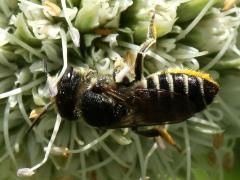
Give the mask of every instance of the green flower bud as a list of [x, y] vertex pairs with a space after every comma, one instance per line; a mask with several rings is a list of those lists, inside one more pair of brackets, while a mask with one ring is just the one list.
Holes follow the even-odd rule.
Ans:
[[124, 0], [120, 1], [116, 0], [112, 1], [108, 0], [100, 1], [102, 0], [83, 0], [82, 2], [82, 6], [78, 13], [75, 21], [75, 25], [80, 31], [81, 32], [87, 32], [99, 27], [110, 28], [119, 28], [120, 13], [130, 6], [131, 4], [132, 6], [132, 1], [130, 0]]
[[234, 31], [234, 29], [238, 26], [239, 16], [235, 17], [230, 15], [226, 15], [222, 13], [217, 9], [213, 9], [211, 13], [204, 17], [194, 28], [186, 37], [186, 41], [191, 45], [203, 51], [205, 50], [211, 53], [217, 52], [222, 49], [229, 37], [233, 35]]
[[[184, 3], [179, 6], [177, 10], [178, 20], [176, 21], [181, 22], [185, 22], [191, 20], [196, 17], [199, 13], [205, 6], [209, 1], [210, 0], [191, 0], [189, 1]], [[214, 0], [212, 6], [216, 5], [221, 6], [223, 6], [223, 0]]]
[[124, 13], [122, 21], [123, 25], [131, 28], [134, 32], [134, 38], [135, 42], [140, 43], [144, 42], [145, 41], [153, 11], [157, 12], [156, 13], [154, 22], [155, 24], [157, 34], [157, 38], [165, 35], [171, 31], [176, 20], [177, 16], [176, 12], [177, 8], [181, 2], [185, 2], [183, 1], [159, 1], [155, 0], [151, 1], [140, 0], [136, 0], [133, 5], [129, 8], [128, 9], [126, 13]]

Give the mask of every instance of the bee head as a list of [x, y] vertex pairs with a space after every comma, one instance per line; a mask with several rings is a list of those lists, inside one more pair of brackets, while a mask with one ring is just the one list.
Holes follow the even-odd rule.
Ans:
[[65, 73], [64, 75], [58, 83], [57, 87], [58, 91], [57, 95], [55, 96], [55, 100], [58, 111], [60, 115], [64, 118], [68, 120], [75, 120], [79, 118], [80, 114], [79, 102], [80, 100], [81, 94], [86, 90], [88, 82], [88, 77], [91, 73], [83, 68], [79, 68], [78, 70], [74, 70], [71, 66]]

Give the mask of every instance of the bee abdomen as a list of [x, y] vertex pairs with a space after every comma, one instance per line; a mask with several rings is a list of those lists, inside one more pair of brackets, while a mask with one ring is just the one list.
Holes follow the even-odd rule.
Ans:
[[149, 89], [153, 89], [171, 92], [172, 94], [172, 98], [174, 98], [174, 94], [183, 95], [183, 96], [187, 96], [191, 102], [195, 105], [194, 110], [196, 112], [203, 110], [206, 106], [212, 102], [214, 97], [217, 93], [219, 88], [216, 82], [210, 78], [208, 74], [202, 73], [196, 71], [184, 70], [178, 70], [176, 73], [172, 72], [156, 73], [149, 76], [146, 80], [146, 86], [145, 88]]

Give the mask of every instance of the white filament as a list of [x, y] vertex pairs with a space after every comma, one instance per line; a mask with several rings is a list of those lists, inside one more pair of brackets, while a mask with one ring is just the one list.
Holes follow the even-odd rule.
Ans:
[[43, 165], [47, 160], [51, 151], [53, 144], [54, 141], [58, 132], [61, 122], [62, 119], [61, 118], [59, 114], [58, 113], [56, 120], [53, 131], [51, 138], [46, 149], [46, 152], [43, 160], [39, 163], [33, 167], [31, 168], [24, 168], [18, 169], [17, 174], [19, 176], [31, 176], [35, 173], [34, 171]]

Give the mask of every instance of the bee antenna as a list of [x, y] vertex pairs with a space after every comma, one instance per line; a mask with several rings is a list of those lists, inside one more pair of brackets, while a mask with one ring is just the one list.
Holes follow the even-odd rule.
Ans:
[[40, 118], [36, 118], [38, 119], [35, 119], [33, 123], [31, 125], [26, 132], [26, 135], [28, 135], [32, 130], [39, 121], [40, 123]]
[[26, 133], [26, 134], [30, 134], [28, 133], [40, 122], [42, 115], [44, 115], [49, 108], [49, 106], [50, 106], [54, 103], [50, 102], [47, 104], [42, 108], [38, 109], [34, 109], [30, 114], [30, 119], [34, 119], [33, 123], [31, 125], [28, 129]]

